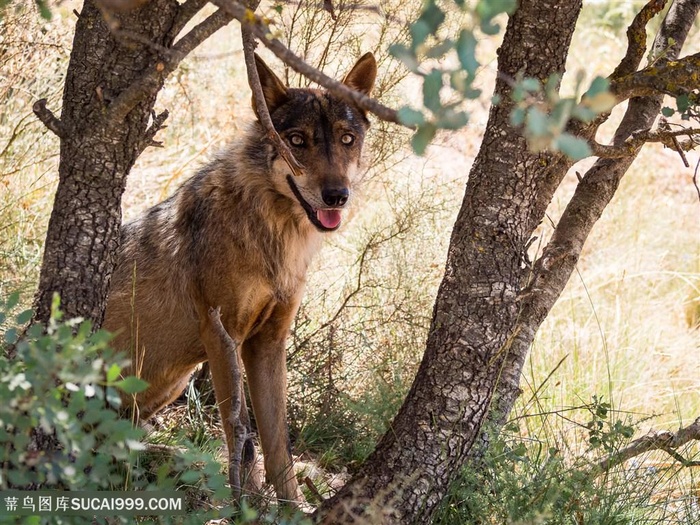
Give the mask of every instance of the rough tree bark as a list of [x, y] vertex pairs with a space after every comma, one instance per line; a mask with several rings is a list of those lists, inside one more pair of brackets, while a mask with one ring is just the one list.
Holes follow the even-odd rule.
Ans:
[[[189, 52], [215, 31], [233, 19], [220, 9], [189, 31], [174, 44], [174, 40], [196, 13], [206, 4], [206, 0], [187, 0], [181, 4], [174, 0], [150, 0], [141, 6], [122, 13], [112, 13], [91, 0], [86, 0], [78, 18], [64, 90], [62, 114], [60, 120], [45, 106], [45, 99], [35, 102], [34, 113], [60, 140], [59, 181], [47, 233], [38, 289], [34, 299], [34, 321], [46, 324], [50, 318], [53, 295], [57, 293], [62, 299], [61, 308], [68, 318], [81, 317], [92, 321], [94, 330], [102, 324], [111, 275], [118, 246], [121, 222], [121, 199], [129, 171], [142, 151], [154, 143], [153, 139], [167, 117], [167, 110], [157, 116], [153, 111], [156, 96], [167, 76]], [[29, 449], [49, 455], [59, 446], [54, 436], [37, 427], [33, 432]]]
[[[600, 159], [583, 178], [543, 254], [532, 267], [525, 256], [533, 233], [543, 217], [555, 191], [573, 162], [560, 154], [530, 152], [522, 134], [510, 124], [512, 80], [519, 74], [545, 81], [551, 73], [563, 73], [569, 44], [581, 7], [580, 0], [550, 1], [523, 0], [510, 20], [498, 56], [498, 78], [495, 91], [503, 102], [492, 108], [481, 148], [470, 173], [463, 203], [452, 234], [445, 272], [438, 294], [423, 361], [404, 405], [377, 447], [358, 473], [339, 493], [320, 508], [316, 516], [324, 523], [428, 523], [456, 473], [469, 456], [484, 421], [490, 416], [495, 426], [502, 425], [518, 396], [522, 366], [536, 332], [568, 281], [587, 237], [641, 147], [641, 143], [615, 159]], [[669, 49], [654, 66], [659, 68], [678, 54], [700, 4], [697, 0], [675, 2], [653, 50]], [[663, 9], [666, 1], [651, 1], [631, 27], [629, 52], [611, 77], [612, 82], [636, 72], [646, 51], [646, 22]], [[621, 148], [633, 133], [649, 129], [660, 112], [660, 97], [632, 99], [612, 145]], [[589, 125], [572, 126], [576, 134], [592, 141], [605, 115]], [[668, 48], [670, 36], [677, 42]]]
[[444, 277], [439, 290], [423, 359], [414, 383], [397, 417], [359, 473], [321, 512], [326, 523], [353, 522], [353, 515], [370, 517], [372, 523], [427, 523], [446, 492], [450, 482], [465, 460], [488, 410], [503, 358], [507, 353], [520, 310], [517, 299], [523, 274], [523, 257], [528, 239], [542, 218], [568, 161], [548, 153], [532, 154], [521, 132], [510, 125], [511, 102], [509, 97], [512, 81], [519, 73], [545, 81], [553, 73], [563, 73], [569, 46], [581, 5], [581, 0], [557, 1], [525, 0], [510, 19], [498, 57], [499, 77], [496, 88], [505, 103], [492, 107], [482, 146], [470, 173], [462, 206], [452, 233]]
[[[520, 394], [519, 384], [525, 359], [537, 331], [563, 291], [577, 263], [584, 244], [593, 227], [614, 195], [620, 182], [644, 144], [640, 142], [627, 150], [624, 155], [613, 158], [599, 158], [583, 177], [559, 221], [550, 241], [532, 269], [525, 274], [519, 298], [519, 314], [514, 336], [501, 370], [491, 416], [493, 428], [501, 428]], [[700, 9], [700, 0], [679, 0], [671, 5], [651, 48], [651, 56], [657, 57], [654, 65], [658, 70], [679, 56], [682, 47]], [[613, 138], [612, 146], [622, 148], [635, 135], [650, 129], [659, 115], [663, 96], [659, 94], [653, 96], [630, 98], [627, 110]], [[646, 53], [646, 23], [652, 16], [661, 11], [667, 1], [649, 3], [639, 16], [640, 25], [630, 36], [630, 48], [625, 58], [611, 76], [611, 80], [625, 77], [635, 72]], [[603, 119], [601, 119], [591, 125], [578, 127], [575, 133], [592, 140]], [[562, 177], [573, 163], [564, 160], [566, 168], [560, 172]]]
[[187, 0], [181, 4], [174, 0], [151, 0], [140, 7], [121, 13], [110, 13], [91, 0], [86, 0], [77, 22], [64, 91], [61, 119], [57, 119], [40, 100], [35, 105], [35, 113], [60, 139], [59, 181], [47, 234], [38, 290], [34, 299], [35, 321], [46, 323], [49, 318], [53, 293], [58, 293], [63, 298], [62, 309], [67, 316], [89, 318], [97, 328], [101, 324], [118, 242], [121, 222], [121, 199], [129, 172], [139, 154], [150, 144], [167, 116], [167, 111], [156, 116], [153, 111], [156, 96], [167, 76], [189, 51], [213, 32], [230, 21], [232, 17], [220, 11], [211, 16], [173, 44], [183, 27], [207, 2], [200, 0]]

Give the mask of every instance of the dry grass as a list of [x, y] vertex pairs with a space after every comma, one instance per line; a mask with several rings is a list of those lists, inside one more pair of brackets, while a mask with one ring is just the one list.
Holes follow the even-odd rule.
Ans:
[[[693, 169], [684, 169], [676, 153], [648, 146], [629, 172], [618, 193], [590, 237], [576, 273], [538, 335], [525, 370], [522, 399], [515, 414], [540, 413], [587, 403], [595, 393], [638, 419], [654, 415], [641, 428], [676, 428], [700, 415], [700, 330], [700, 243], [698, 217], [700, 202], [691, 181]], [[294, 431], [313, 447], [314, 434], [328, 448], [346, 435], [338, 428], [325, 429], [331, 434], [319, 437], [318, 416], [342, 412], [372, 437], [382, 430], [409, 385], [421, 354], [453, 222], [459, 206], [467, 174], [478, 147], [487, 116], [486, 96], [474, 106], [471, 126], [434, 144], [425, 158], [415, 158], [403, 148], [393, 152], [379, 170], [371, 171], [348, 225], [330, 239], [315, 263], [291, 344]], [[0, 295], [18, 288], [31, 292], [37, 279], [41, 248], [55, 185], [58, 141], [35, 121], [30, 106], [39, 97], [49, 97], [49, 107], [59, 112], [61, 82], [66, 67], [74, 21], [71, 3], [63, 3], [49, 25], [32, 14], [19, 18], [9, 15], [0, 36]], [[170, 110], [169, 127], [158, 135], [165, 148], [147, 150], [133, 169], [122, 206], [127, 220], [166, 197], [252, 118], [244, 72], [238, 29], [233, 25], [220, 32], [184, 62], [160, 94], [157, 108]], [[590, 20], [576, 34], [568, 70], [585, 69], [589, 76], [609, 72], [624, 46], [611, 14], [611, 27]], [[550, 207], [549, 216], [555, 223], [577, 182], [572, 171]], [[489, 94], [494, 68], [495, 44], [486, 47], [484, 91]], [[411, 82], [387, 90], [387, 99], [396, 101], [410, 96]], [[527, 432], [550, 431], [551, 418], [529, 419]], [[557, 431], [572, 434], [585, 445], [574, 424], [558, 422]], [[375, 124], [378, 141], [396, 132]], [[328, 70], [343, 69], [349, 58], [336, 51], [343, 64], [328, 64]], [[545, 239], [552, 229], [545, 223], [541, 233]], [[390, 63], [383, 64], [385, 74], [393, 70]], [[366, 449], [354, 451], [360, 458]]]

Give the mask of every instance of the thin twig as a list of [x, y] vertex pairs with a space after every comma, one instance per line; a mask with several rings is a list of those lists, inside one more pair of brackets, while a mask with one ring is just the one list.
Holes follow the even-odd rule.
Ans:
[[241, 22], [242, 26], [249, 26], [254, 36], [277, 56], [282, 61], [296, 71], [325, 88], [341, 99], [354, 104], [367, 111], [371, 112], [381, 119], [393, 123], [403, 125], [399, 120], [396, 110], [383, 105], [376, 100], [363, 94], [328, 76], [308, 64], [273, 36], [268, 25], [251, 11], [235, 0], [210, 0], [216, 5]]
[[254, 51], [257, 44], [254, 38], [249, 26], [242, 24], [241, 27], [244, 57], [247, 73], [248, 81], [253, 95], [255, 111], [268, 139], [272, 142], [279, 154], [285, 161], [294, 175], [298, 177], [303, 174], [303, 168], [295, 158], [290, 150], [274, 128], [265, 100], [256, 65], [255, 55]]
[[152, 120], [151, 124], [144, 134], [141, 141], [138, 146], [138, 152], [139, 156], [148, 146], [157, 147], [162, 147], [162, 143], [154, 140], [155, 135], [162, 129], [166, 127], [164, 124], [169, 115], [168, 110], [165, 110], [159, 114], [152, 112]]
[[319, 502], [325, 501], [325, 499], [313, 482], [309, 476], [304, 477], [304, 483], [317, 500]]
[[47, 99], [44, 98], [39, 100], [34, 103], [32, 108], [34, 113], [47, 128], [60, 138], [63, 138], [63, 126], [61, 121], [46, 107]]
[[698, 198], [700, 202], [700, 186], [698, 182], [698, 170], [700, 166], [700, 159], [699, 159], [694, 171], [693, 179], [693, 183], [696, 190], [698, 194]]
[[169, 32], [170, 37], [174, 40], [187, 24], [208, 2], [208, 0], [187, 0], [181, 4], [178, 9], [177, 15]]

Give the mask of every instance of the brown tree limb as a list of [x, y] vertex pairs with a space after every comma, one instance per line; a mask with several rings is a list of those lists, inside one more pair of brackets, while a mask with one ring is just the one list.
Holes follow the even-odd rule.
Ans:
[[208, 0], [187, 0], [181, 4], [179, 8], [177, 17], [170, 29], [171, 38], [174, 40], [195, 15], [208, 3]]
[[240, 418], [242, 403], [242, 393], [243, 389], [242, 376], [238, 356], [238, 345], [230, 336], [225, 329], [220, 318], [220, 307], [214, 308], [210, 307], [208, 312], [212, 327], [220, 343], [229, 359], [229, 368], [233, 385], [231, 399], [231, 412], [229, 416], [234, 433], [234, 449], [229, 451], [229, 481], [234, 501], [239, 502], [241, 497], [241, 469], [243, 448], [247, 435], [247, 430]]
[[272, 34], [268, 25], [251, 11], [235, 0], [211, 0], [213, 4], [224, 10], [244, 25], [250, 27], [252, 34], [286, 64], [299, 73], [327, 89], [340, 98], [376, 115], [379, 119], [397, 124], [403, 125], [399, 120], [396, 110], [383, 105], [376, 100], [350, 88], [343, 83], [329, 77], [317, 69], [311, 66], [289, 49]]
[[264, 96], [256, 65], [255, 54], [256, 42], [250, 27], [242, 23], [241, 28], [244, 56], [248, 80], [251, 89], [254, 102], [254, 107], [259, 121], [267, 137], [272, 143], [281, 157], [284, 159], [295, 177], [301, 176], [303, 172], [303, 168], [296, 159], [287, 145], [281, 138], [274, 128]]
[[700, 461], [689, 461], [676, 452], [678, 448], [692, 441], [700, 441], [700, 416], [690, 425], [680, 429], [674, 433], [667, 431], [653, 432], [633, 441], [626, 447], [614, 454], [598, 462], [594, 467], [592, 471], [595, 476], [601, 475], [618, 465], [632, 458], [653, 450], [663, 450], [673, 457], [684, 466], [700, 466]]
[[[652, 91], [654, 96], [643, 98], [633, 98], [614, 137], [612, 149], [627, 150], [627, 155], [615, 158], [600, 158], [581, 180], [574, 195], [564, 211], [550, 241], [541, 256], [536, 262], [527, 284], [520, 294], [523, 311], [522, 320], [530, 322], [530, 317], [540, 318], [543, 312], [549, 311], [563, 289], [577, 262], [588, 235], [615, 193], [622, 178], [645, 142], [636, 137], [649, 136], [649, 130], [660, 112], [662, 97], [658, 91]], [[700, 8], [700, 0], [680, 0], [672, 5], [654, 43], [654, 49], [669, 49], [666, 55], [659, 60], [659, 70], [673, 69], [680, 61], [672, 62], [680, 49]], [[677, 19], [684, 20], [684, 24], [672, 24]], [[670, 40], [674, 41], [674, 47], [668, 46]]]
[[219, 9], [192, 29], [170, 48], [170, 52], [159, 61], [136, 82], [124, 91], [109, 105], [108, 118], [117, 122], [121, 120], [144, 98], [157, 92], [167, 76], [177, 67], [184, 58], [200, 44], [220, 28], [228, 24], [233, 19], [226, 11]]
[[620, 101], [633, 97], [654, 96], [660, 93], [675, 96], [692, 94], [698, 90], [698, 72], [700, 68], [700, 52], [677, 60], [660, 60], [661, 64], [657, 63], [637, 72], [619, 78], [611, 79], [610, 90]]
[[610, 78], [615, 79], [634, 73], [638, 68], [646, 52], [647, 46], [647, 42], [646, 27], [649, 21], [654, 17], [665, 7], [667, 0], [650, 0], [635, 17], [633, 21], [627, 29], [628, 46], [626, 54], [612, 74]]
[[[609, 158], [607, 159], [626, 157], [635, 154], [635, 151], [646, 143], [651, 142], [661, 143], [670, 148], [688, 151], [697, 145], [696, 139], [700, 134], [700, 128], [688, 128], [675, 131], [667, 130], [645, 131], [633, 134], [621, 144], [617, 145], [604, 145], [596, 142], [590, 143], [591, 148], [594, 155], [600, 158]], [[677, 137], [686, 136], [691, 140], [682, 143], [677, 141]]]
[[63, 125], [59, 118], [57, 117], [46, 107], [47, 99], [43, 98], [35, 102], [32, 107], [34, 113], [43, 124], [51, 131], [60, 138], [63, 136]]

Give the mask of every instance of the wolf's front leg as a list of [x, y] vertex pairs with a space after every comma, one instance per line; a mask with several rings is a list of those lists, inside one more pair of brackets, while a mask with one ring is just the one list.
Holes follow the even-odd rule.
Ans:
[[[305, 502], [298, 485], [293, 468], [287, 425], [287, 381], [285, 341], [291, 319], [288, 312], [280, 312], [277, 308], [270, 318], [252, 338], [245, 341], [242, 348], [242, 356], [245, 367], [249, 390], [263, 452], [267, 479], [272, 483], [280, 502]], [[295, 307], [291, 315], [297, 311]]]

